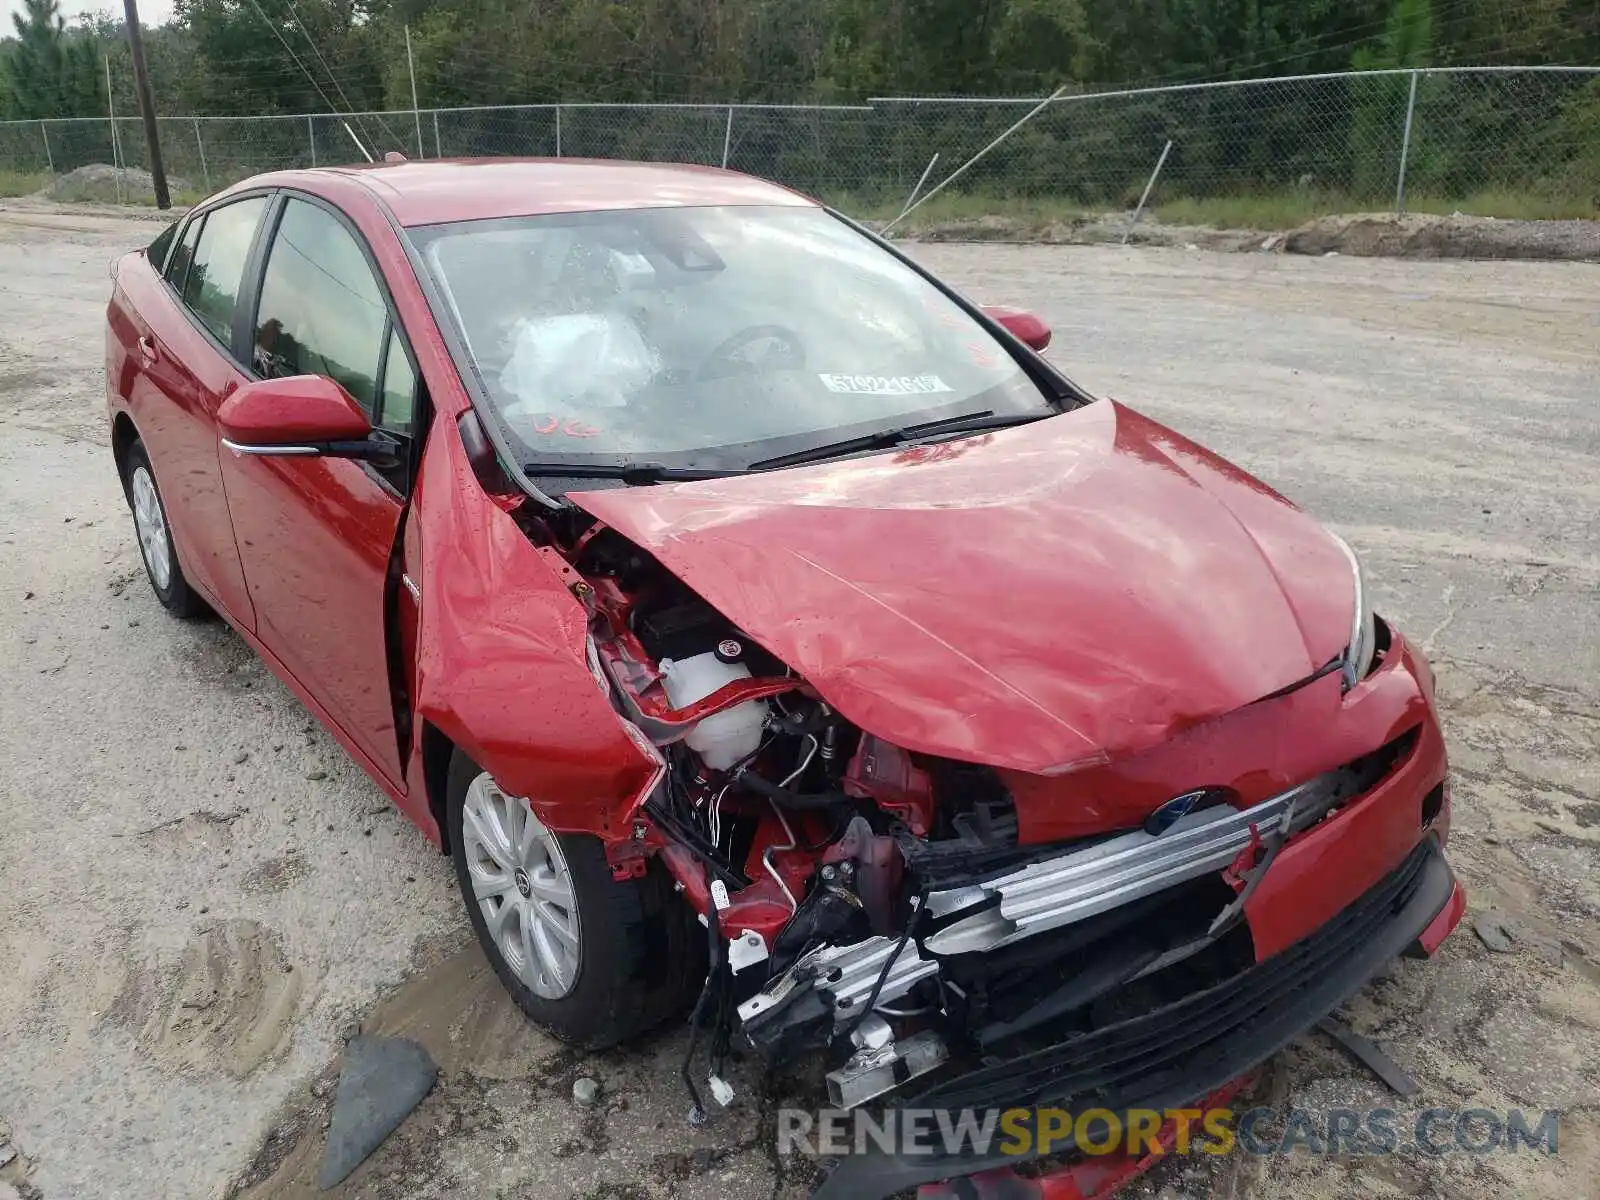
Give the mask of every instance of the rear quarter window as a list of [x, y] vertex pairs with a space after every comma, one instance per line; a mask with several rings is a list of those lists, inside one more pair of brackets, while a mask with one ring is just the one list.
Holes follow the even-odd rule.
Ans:
[[146, 251], [147, 259], [158, 273], [163, 271], [178, 229], [178, 223], [174, 222], [165, 229], [149, 246]]
[[183, 230], [182, 236], [173, 249], [164, 267], [164, 275], [173, 288], [182, 294], [189, 266], [192, 261], [197, 238], [205, 219], [203, 214], [190, 220]]

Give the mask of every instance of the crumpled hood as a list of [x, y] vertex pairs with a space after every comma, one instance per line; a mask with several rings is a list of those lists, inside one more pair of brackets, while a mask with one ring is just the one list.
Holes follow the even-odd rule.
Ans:
[[1302, 679], [1340, 654], [1349, 636], [1355, 585], [1344, 553], [1321, 526], [1264, 485], [1179, 435], [1114, 402], [1100, 403], [1015, 429], [853, 460], [708, 482], [569, 494], [571, 500], [648, 551], [752, 637], [797, 670], [850, 721], [908, 749], [1031, 772], [1056, 772], [1131, 754]]

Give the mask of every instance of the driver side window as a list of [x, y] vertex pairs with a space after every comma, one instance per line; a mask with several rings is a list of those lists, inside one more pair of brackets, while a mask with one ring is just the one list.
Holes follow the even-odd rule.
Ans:
[[256, 320], [252, 363], [257, 373], [266, 378], [313, 374], [327, 377], [344, 387], [371, 419], [376, 417], [381, 366], [387, 351], [388, 309], [378, 283], [357, 240], [337, 218], [317, 205], [291, 198], [286, 201], [265, 265]]

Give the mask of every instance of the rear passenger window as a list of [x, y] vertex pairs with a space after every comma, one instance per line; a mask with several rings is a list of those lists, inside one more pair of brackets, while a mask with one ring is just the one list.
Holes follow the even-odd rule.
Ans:
[[258, 195], [210, 211], [200, 233], [182, 290], [183, 301], [207, 329], [223, 344], [231, 344], [233, 321], [245, 265], [258, 224], [268, 199]]
[[358, 242], [337, 218], [314, 204], [290, 198], [285, 205], [266, 262], [258, 308], [254, 366], [265, 378], [311, 374], [324, 376], [342, 385], [371, 418], [376, 410], [376, 390], [388, 317], [387, 307], [372, 270]]

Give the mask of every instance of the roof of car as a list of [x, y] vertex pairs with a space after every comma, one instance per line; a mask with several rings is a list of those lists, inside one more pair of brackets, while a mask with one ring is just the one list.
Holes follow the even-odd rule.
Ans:
[[309, 174], [337, 173], [363, 185], [387, 206], [402, 226], [415, 226], [467, 220], [629, 208], [726, 205], [772, 205], [807, 206], [815, 203], [785, 187], [739, 173], [706, 166], [602, 160], [497, 158], [493, 159], [384, 162], [349, 167], [323, 168]]

